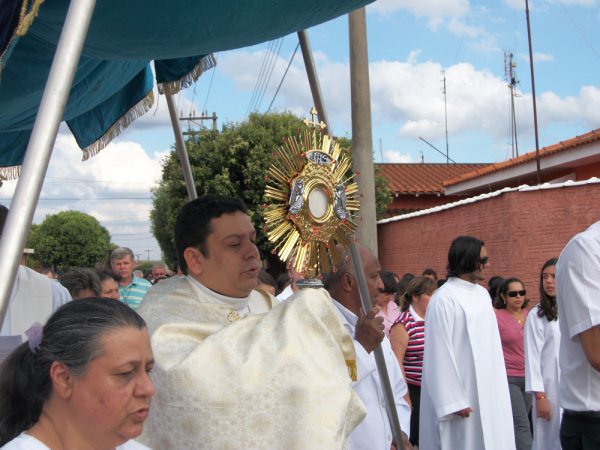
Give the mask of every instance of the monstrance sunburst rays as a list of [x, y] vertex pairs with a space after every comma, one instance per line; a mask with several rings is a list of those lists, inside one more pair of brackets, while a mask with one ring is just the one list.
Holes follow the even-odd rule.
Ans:
[[266, 231], [268, 239], [275, 244], [275, 251], [283, 262], [293, 260], [294, 268], [308, 279], [313, 279], [323, 272], [329, 272], [340, 260], [337, 243], [347, 247], [350, 243], [356, 228], [353, 212], [359, 211], [358, 186], [353, 180], [353, 175], [347, 175], [351, 165], [351, 160], [346, 150], [341, 148], [337, 142], [324, 132], [327, 124], [315, 121], [317, 112], [313, 107], [311, 111], [312, 120], [304, 119], [306, 127], [295, 137], [286, 137], [273, 156], [273, 162], [268, 171], [265, 197], [270, 200], [265, 213]]

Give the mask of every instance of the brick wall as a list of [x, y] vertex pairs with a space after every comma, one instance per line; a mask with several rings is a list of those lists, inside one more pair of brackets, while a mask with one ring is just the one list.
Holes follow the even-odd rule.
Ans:
[[440, 277], [445, 277], [448, 249], [452, 240], [459, 235], [472, 235], [484, 241], [490, 257], [490, 265], [487, 270], [487, 279], [496, 274], [504, 277], [515, 276], [521, 278], [533, 301], [538, 301], [538, 278], [541, 267], [547, 259], [558, 256], [564, 246], [572, 236], [600, 219], [600, 184], [596, 183], [541, 190], [505, 193], [499, 196], [421, 216], [378, 225], [378, 244], [379, 258], [383, 269], [393, 271], [401, 275], [407, 271], [419, 275], [426, 266], [434, 268]]

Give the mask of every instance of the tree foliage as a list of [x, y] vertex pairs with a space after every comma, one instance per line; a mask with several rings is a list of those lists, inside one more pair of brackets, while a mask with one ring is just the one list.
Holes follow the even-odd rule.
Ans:
[[35, 259], [45, 266], [52, 267], [56, 270], [69, 270], [75, 267], [91, 267], [98, 262], [106, 261], [107, 255], [111, 248], [109, 231], [101, 225], [93, 216], [77, 211], [64, 211], [47, 217], [41, 224], [32, 226], [27, 245], [35, 250]]
[[[295, 135], [303, 125], [301, 119], [289, 113], [274, 113], [270, 114], [252, 114], [246, 122], [225, 125], [221, 131], [204, 129], [187, 139], [187, 149], [198, 196], [210, 193], [239, 197], [244, 200], [249, 209], [252, 220], [258, 232], [257, 243], [264, 257], [271, 259], [270, 251], [272, 247], [267, 240], [263, 230], [264, 223], [262, 214], [264, 202], [265, 176], [272, 159], [272, 154], [286, 136]], [[176, 253], [172, 233], [176, 217], [181, 208], [187, 201], [187, 193], [177, 153], [173, 151], [163, 162], [163, 175], [158, 187], [153, 191], [153, 208], [150, 215], [152, 230], [169, 264], [176, 262]]]

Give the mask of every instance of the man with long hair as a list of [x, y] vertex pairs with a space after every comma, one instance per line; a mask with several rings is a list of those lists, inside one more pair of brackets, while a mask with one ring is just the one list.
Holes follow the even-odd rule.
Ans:
[[422, 377], [420, 424], [420, 448], [426, 449], [503, 450], [515, 449], [515, 443], [507, 378], [498, 328], [488, 292], [478, 284], [484, 281], [489, 256], [482, 240], [468, 236], [460, 236], [451, 243], [448, 256], [448, 281], [434, 293], [428, 305], [425, 322], [425, 346]]

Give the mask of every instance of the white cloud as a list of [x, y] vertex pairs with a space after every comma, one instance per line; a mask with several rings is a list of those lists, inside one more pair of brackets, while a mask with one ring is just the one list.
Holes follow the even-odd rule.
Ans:
[[413, 162], [411, 154], [403, 154], [399, 151], [390, 150], [386, 150], [384, 153], [384, 161], [391, 163], [411, 163]]
[[418, 17], [424, 17], [428, 19], [429, 26], [433, 28], [438, 27], [444, 18], [453, 17], [461, 17], [467, 14], [470, 9], [469, 0], [379, 0], [369, 6], [369, 11], [378, 13], [384, 16], [390, 15], [397, 11], [403, 10], [411, 13]]
[[[439, 63], [431, 61], [418, 61], [419, 50], [413, 50], [404, 61], [376, 61], [370, 63], [370, 75], [372, 118], [374, 124], [385, 124], [397, 127], [399, 138], [411, 138], [442, 139], [445, 133], [444, 102], [441, 71], [445, 69], [446, 75], [448, 122], [449, 135], [454, 138], [469, 133], [481, 133], [495, 141], [505, 142], [509, 127], [509, 90], [505, 80], [485, 69], [480, 69], [468, 63], [461, 63], [445, 68]], [[570, 97], [562, 97], [550, 92], [538, 93], [538, 112], [540, 127], [556, 123], [578, 123], [596, 129], [600, 124], [600, 87], [588, 86], [581, 89], [578, 95]], [[349, 68], [347, 64], [332, 62], [321, 54], [317, 69], [324, 98], [333, 130], [338, 136], [351, 131]], [[305, 116], [312, 102], [304, 68], [300, 57], [290, 69], [278, 97], [278, 103], [298, 115]], [[238, 51], [221, 58], [221, 72], [233, 79], [239, 89], [253, 89], [262, 58], [262, 52], [250, 53], [246, 51]], [[516, 98], [518, 127], [519, 133], [527, 133], [533, 130], [531, 96], [523, 92]], [[272, 79], [279, 79], [285, 67], [283, 60], [278, 62]]]
[[[165, 156], [167, 152], [157, 152], [149, 157], [139, 143], [125, 141], [110, 144], [96, 156], [82, 162], [82, 153], [72, 136], [63, 129], [58, 135], [34, 217], [34, 223], [40, 223], [48, 215], [67, 210], [77, 210], [92, 215], [108, 229], [114, 243], [131, 247], [137, 254], [151, 248], [151, 259], [160, 257], [158, 246], [150, 232], [149, 215], [152, 206], [150, 189], [155, 186], [161, 176], [160, 160]], [[0, 190], [0, 197], [9, 198], [13, 196], [17, 181], [6, 181]], [[61, 199], [55, 201], [44, 199]], [[94, 200], [100, 198], [107, 200]]]

